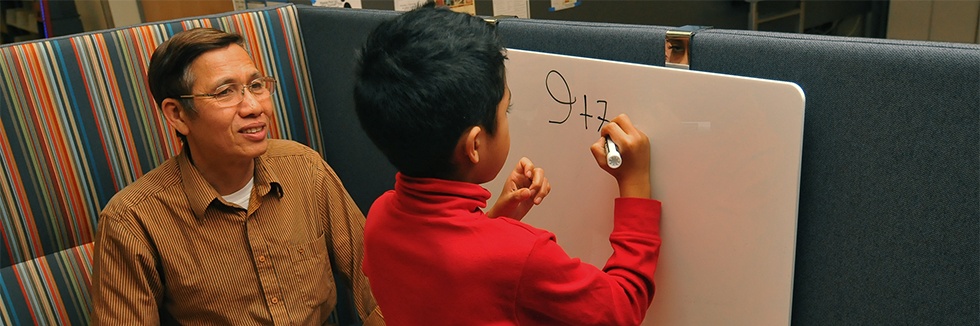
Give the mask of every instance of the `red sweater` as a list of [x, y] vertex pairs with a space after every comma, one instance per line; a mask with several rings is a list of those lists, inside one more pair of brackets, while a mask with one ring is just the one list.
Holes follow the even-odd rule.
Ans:
[[659, 201], [639, 198], [619, 198], [615, 199], [614, 226], [610, 239], [614, 252], [602, 270], [567, 255], [557, 243], [554, 234], [510, 218], [489, 218], [481, 211], [491, 194], [479, 185], [438, 179], [414, 178], [397, 174], [395, 190], [386, 192], [373, 204], [367, 219], [364, 236], [365, 251], [363, 269], [369, 279], [373, 293], [388, 325], [637, 325], [641, 323], [654, 295], [654, 276], [660, 248], [659, 224], [661, 207]]

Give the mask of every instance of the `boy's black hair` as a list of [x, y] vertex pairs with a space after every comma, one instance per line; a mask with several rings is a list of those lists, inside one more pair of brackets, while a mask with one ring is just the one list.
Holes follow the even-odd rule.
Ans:
[[474, 126], [480, 126], [490, 135], [494, 135], [497, 123], [497, 106], [502, 99], [505, 87], [504, 46], [494, 28], [482, 19], [463, 13], [457, 13], [443, 7], [437, 8], [430, 2], [423, 6], [382, 23], [372, 31], [360, 54], [354, 96], [357, 114], [362, 127], [371, 139], [401, 173], [415, 177], [447, 178], [456, 171], [451, 157], [463, 132]]

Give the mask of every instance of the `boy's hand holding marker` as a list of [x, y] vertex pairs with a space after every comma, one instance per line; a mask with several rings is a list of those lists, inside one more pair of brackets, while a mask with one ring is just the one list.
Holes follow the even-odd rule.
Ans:
[[[650, 171], [650, 147], [648, 137], [641, 131], [636, 129], [624, 113], [613, 119], [600, 130], [602, 137], [590, 147], [599, 166], [617, 179], [621, 197], [651, 198]], [[544, 174], [544, 169], [535, 167], [528, 157], [523, 157], [509, 174], [497, 202], [486, 214], [490, 217], [506, 217], [521, 220], [534, 205], [539, 205], [550, 192], [551, 186]]]
[[[613, 119], [600, 130], [602, 137], [590, 147], [599, 166], [617, 179], [621, 197], [651, 198], [650, 173], [650, 149], [648, 137], [641, 131], [636, 129], [624, 113]], [[509, 174], [496, 204], [486, 214], [493, 218], [502, 216], [521, 220], [534, 205], [539, 205], [550, 192], [551, 188], [542, 168], [536, 168], [528, 157], [523, 157]]]
[[[621, 197], [628, 197], [651, 198], [650, 173], [650, 147], [648, 137], [641, 131], [636, 129], [624, 113], [614, 118], [600, 130], [601, 138], [590, 147], [598, 165], [618, 181]], [[608, 144], [607, 139], [614, 143], [619, 155], [620, 166], [616, 167], [610, 166], [611, 160], [614, 164], [617, 159], [606, 156], [612, 151], [607, 151]]]

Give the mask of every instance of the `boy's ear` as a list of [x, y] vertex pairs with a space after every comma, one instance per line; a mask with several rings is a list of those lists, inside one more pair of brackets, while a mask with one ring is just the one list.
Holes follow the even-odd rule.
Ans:
[[171, 98], [166, 98], [161, 104], [161, 108], [165, 117], [169, 124], [171, 126], [176, 129], [176, 131], [184, 135], [187, 135], [189, 131], [187, 121], [189, 117], [179, 101]]
[[477, 164], [480, 160], [479, 152], [482, 148], [482, 141], [481, 137], [484, 132], [480, 126], [474, 126], [465, 132], [460, 141], [461, 143], [458, 148], [463, 152], [459, 153], [464, 162], [467, 162], [471, 164]]

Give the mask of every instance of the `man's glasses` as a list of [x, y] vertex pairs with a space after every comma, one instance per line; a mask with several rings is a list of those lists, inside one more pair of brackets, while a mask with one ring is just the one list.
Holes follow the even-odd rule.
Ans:
[[205, 97], [215, 99], [219, 105], [226, 106], [237, 105], [243, 101], [246, 88], [256, 99], [263, 99], [274, 93], [276, 80], [271, 77], [260, 77], [250, 82], [246, 85], [236, 83], [221, 85], [212, 93], [202, 94], [181, 95], [180, 98], [190, 98]]

